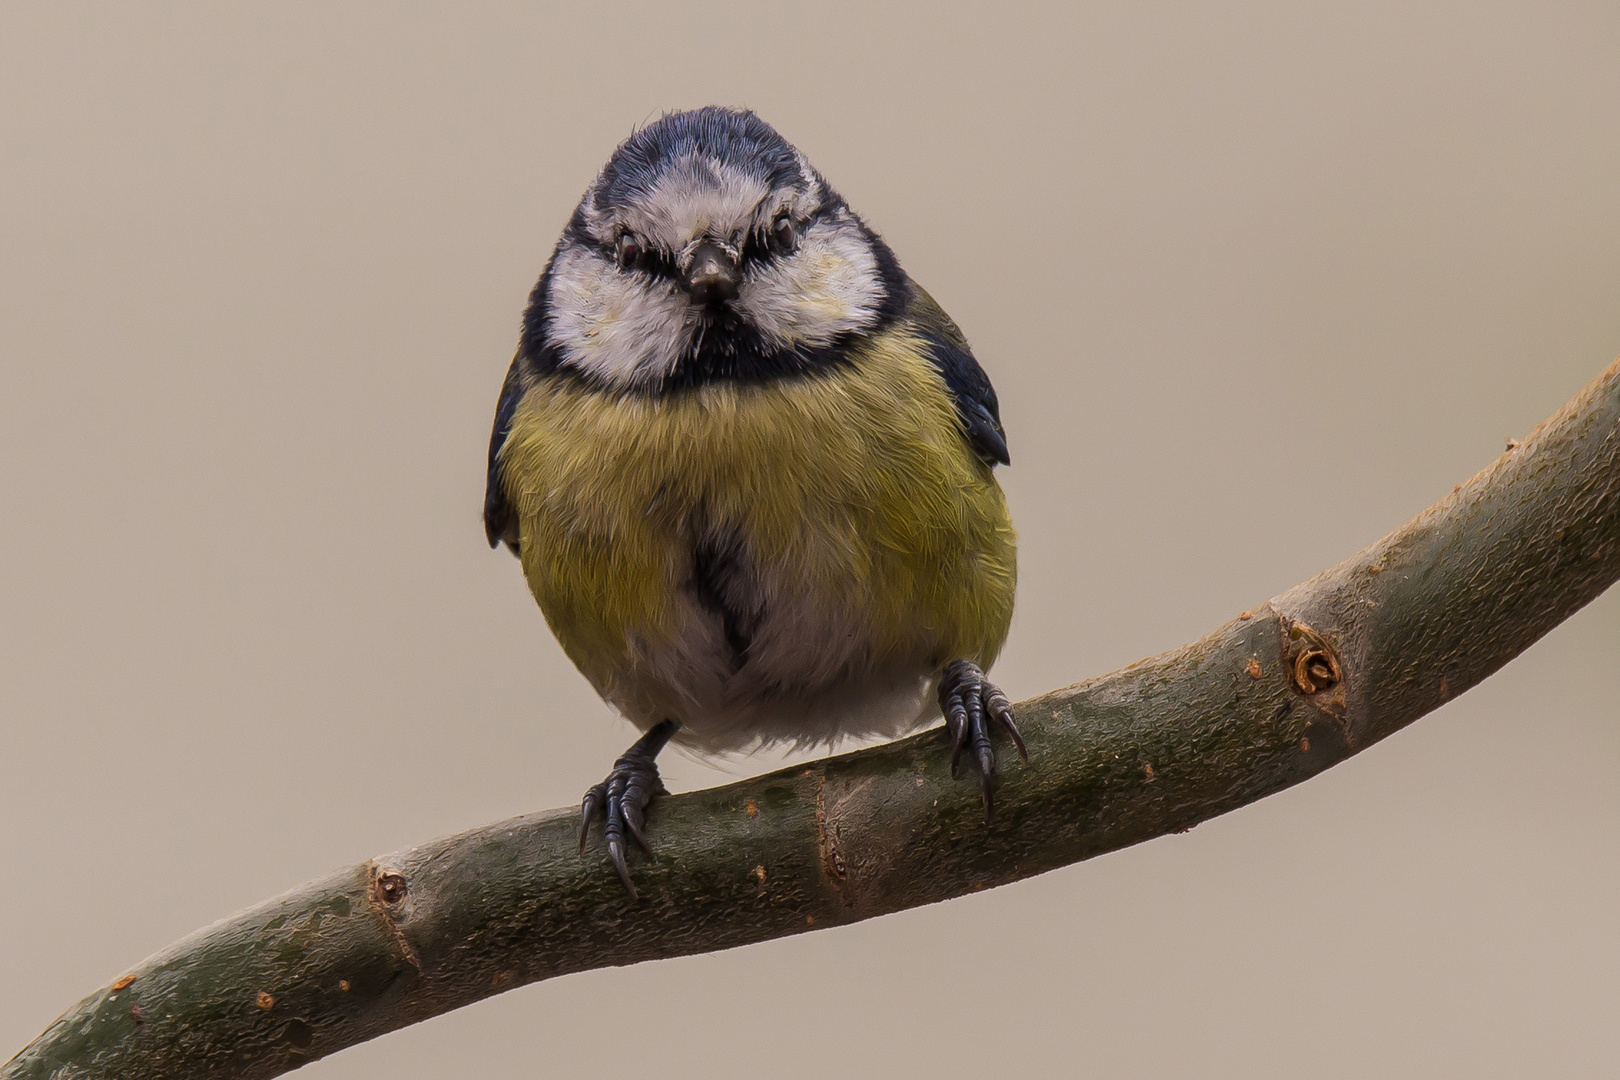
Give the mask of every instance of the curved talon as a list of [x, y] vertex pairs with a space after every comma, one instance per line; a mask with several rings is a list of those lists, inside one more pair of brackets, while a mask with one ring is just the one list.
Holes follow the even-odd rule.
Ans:
[[991, 820], [994, 810], [993, 781], [995, 770], [992, 734], [995, 728], [1000, 727], [1010, 736], [1022, 760], [1028, 762], [1028, 752], [1021, 733], [1017, 727], [1011, 702], [1002, 691], [987, 680], [982, 670], [971, 662], [960, 660], [948, 665], [942, 674], [938, 694], [952, 746], [951, 773], [956, 776], [963, 753], [971, 746], [971, 757], [977, 767], [987, 820]]
[[645, 810], [655, 796], [667, 793], [656, 768], [655, 757], [678, 727], [675, 722], [666, 720], [656, 725], [615, 761], [612, 771], [604, 781], [588, 789], [582, 800], [579, 839], [580, 852], [584, 853], [592, 821], [601, 817], [602, 833], [613, 868], [631, 900], [637, 900], [638, 894], [631, 878], [627, 860], [626, 835], [647, 854], [652, 854], [645, 835]]
[[581, 815], [578, 838], [579, 853], [583, 854], [588, 838], [591, 821], [602, 808], [602, 804], [605, 798], [605, 785], [598, 784], [588, 790], [581, 803]]
[[624, 810], [624, 818], [626, 829], [631, 838], [644, 853], [651, 854], [651, 850], [643, 831], [644, 815], [641, 809], [635, 805], [634, 800], [627, 800]]
[[961, 754], [966, 745], [968, 736], [967, 715], [960, 689], [951, 694], [942, 707], [952, 741], [951, 774], [953, 778], [957, 775]]
[[986, 705], [990, 713], [1011, 737], [1022, 761], [1027, 763], [1029, 759], [1027, 748], [1015, 721], [1015, 716], [1010, 701], [1000, 689], [991, 685], [985, 695]]
[[607, 840], [608, 851], [615, 870], [629, 897], [633, 901], [639, 898], [631, 879], [625, 858], [623, 841], [614, 835]]

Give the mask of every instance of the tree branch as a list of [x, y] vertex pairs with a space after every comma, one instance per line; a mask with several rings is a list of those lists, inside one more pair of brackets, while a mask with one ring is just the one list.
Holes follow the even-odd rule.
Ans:
[[660, 799], [652, 812], [658, 859], [634, 866], [642, 900], [630, 902], [599, 852], [580, 858], [572, 809], [514, 818], [351, 867], [204, 929], [158, 954], [75, 1006], [0, 1071], [0, 1078], [269, 1077], [362, 1041], [526, 983], [582, 970], [723, 949], [915, 907], [1014, 881], [1193, 825], [1304, 780], [1378, 741], [1484, 679], [1620, 577], [1620, 360], [1525, 441], [1412, 521], [1358, 554], [1188, 646], [1018, 706], [1032, 761], [1002, 773], [996, 821], [986, 826], [975, 782], [951, 779], [941, 730], [722, 787]]

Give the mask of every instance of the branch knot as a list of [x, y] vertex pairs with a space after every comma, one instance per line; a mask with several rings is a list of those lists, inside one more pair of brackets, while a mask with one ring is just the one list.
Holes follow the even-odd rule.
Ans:
[[1328, 641], [1306, 624], [1290, 621], [1288, 628], [1289, 637], [1287, 667], [1291, 684], [1303, 695], [1312, 696], [1337, 686], [1342, 680], [1342, 673], [1336, 652]]

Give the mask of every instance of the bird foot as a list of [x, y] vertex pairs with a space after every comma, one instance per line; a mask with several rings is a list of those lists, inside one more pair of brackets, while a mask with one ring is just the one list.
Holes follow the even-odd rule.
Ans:
[[1027, 749], [1015, 722], [1012, 706], [1006, 695], [989, 681], [978, 665], [959, 659], [947, 666], [939, 684], [938, 697], [952, 743], [951, 773], [955, 776], [964, 751], [971, 749], [971, 758], [978, 768], [987, 822], [993, 814], [994, 801], [992, 780], [995, 766], [991, 735], [998, 726], [1010, 736], [1023, 761], [1028, 762]]
[[602, 818], [602, 831], [614, 868], [631, 900], [638, 898], [625, 859], [627, 834], [643, 851], [650, 854], [650, 849], [644, 834], [645, 810], [655, 796], [668, 793], [657, 770], [656, 757], [678, 726], [674, 721], [664, 720], [652, 728], [615, 762], [612, 770], [605, 780], [589, 789], [582, 800], [579, 839], [580, 853], [584, 852], [592, 821]]

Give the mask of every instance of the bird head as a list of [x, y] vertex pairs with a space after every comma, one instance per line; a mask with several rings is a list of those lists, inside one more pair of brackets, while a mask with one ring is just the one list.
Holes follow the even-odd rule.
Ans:
[[605, 385], [626, 388], [665, 388], [724, 379], [761, 380], [836, 363], [852, 338], [891, 320], [905, 300], [905, 277], [882, 241], [856, 216], [795, 148], [752, 112], [710, 107], [665, 116], [633, 134], [616, 149], [577, 207], [535, 292], [525, 324], [525, 349], [534, 359]]

